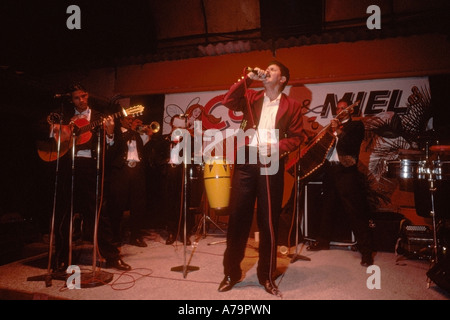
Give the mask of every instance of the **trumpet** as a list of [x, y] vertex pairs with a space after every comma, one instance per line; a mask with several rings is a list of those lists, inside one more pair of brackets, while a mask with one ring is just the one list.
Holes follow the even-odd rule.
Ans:
[[136, 127], [136, 131], [140, 134], [143, 134], [147, 132], [149, 128], [154, 133], [156, 133], [160, 131], [160, 125], [158, 122], [154, 121], [147, 125], [141, 125]]

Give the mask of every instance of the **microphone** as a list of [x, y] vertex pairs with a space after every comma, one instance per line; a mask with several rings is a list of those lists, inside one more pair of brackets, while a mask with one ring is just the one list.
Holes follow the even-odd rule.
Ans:
[[52, 97], [57, 98], [70, 97], [71, 95], [71, 93], [64, 93], [60, 94], [54, 94], [54, 96]]
[[[254, 74], [258, 75], [258, 70], [257, 72], [254, 68], [248, 67], [247, 66], [247, 71], [250, 72], [254, 73]], [[265, 79], [267, 75], [265, 72], [264, 75], [260, 76], [261, 79]]]

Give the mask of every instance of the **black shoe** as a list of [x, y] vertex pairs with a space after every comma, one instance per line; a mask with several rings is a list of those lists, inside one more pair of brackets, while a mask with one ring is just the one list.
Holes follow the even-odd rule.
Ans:
[[317, 242], [312, 242], [307, 248], [308, 251], [312, 251], [329, 250], [330, 248], [330, 247], [329, 243], [327, 243], [316, 241]]
[[363, 254], [362, 257], [360, 264], [365, 267], [367, 267], [371, 265], [373, 265], [374, 261], [372, 255], [372, 253], [366, 253], [368, 254]]
[[225, 276], [221, 283], [220, 284], [218, 290], [220, 292], [225, 292], [231, 290], [235, 284], [239, 282], [240, 279], [236, 280], [234, 280], [229, 276]]
[[170, 245], [174, 243], [175, 242], [175, 238], [173, 234], [169, 234], [168, 238], [166, 239], [166, 243], [164, 244], [169, 245]]
[[106, 263], [106, 268], [112, 268], [120, 270], [127, 271], [131, 270], [131, 266], [127, 264], [121, 259], [115, 259], [113, 260], [107, 260]]
[[274, 281], [267, 280], [263, 280], [265, 281], [259, 281], [262, 286], [264, 287], [265, 291], [269, 293], [270, 294], [277, 296], [281, 296], [281, 294], [278, 288], [273, 282]]
[[133, 239], [130, 241], [130, 245], [141, 247], [147, 247], [147, 245], [145, 241], [144, 241], [142, 237], [137, 238]]

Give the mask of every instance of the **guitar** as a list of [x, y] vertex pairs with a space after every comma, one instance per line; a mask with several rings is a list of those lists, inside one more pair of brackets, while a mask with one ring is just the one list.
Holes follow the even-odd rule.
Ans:
[[[331, 121], [328, 125], [321, 129], [317, 135], [301, 150], [297, 159], [295, 159], [286, 165], [286, 171], [295, 164], [300, 163], [300, 173], [299, 171], [300, 181], [310, 176], [323, 166], [329, 152], [333, 146], [336, 139], [331, 128]], [[339, 120], [348, 113], [352, 113], [354, 108], [359, 105], [360, 101], [359, 100], [347, 107], [333, 118]]]
[[[57, 145], [60, 139], [60, 148], [59, 157], [64, 156], [73, 145], [73, 141], [72, 136], [75, 135], [75, 144], [78, 145], [84, 144], [90, 140], [92, 136], [92, 130], [102, 124], [103, 124], [104, 118], [91, 122], [84, 118], [79, 118], [74, 120], [68, 125], [61, 125], [61, 128], [55, 134], [53, 138], [45, 141], [37, 141], [37, 149], [39, 157], [43, 160], [47, 162], [55, 161], [58, 158]], [[126, 109], [122, 108], [122, 110], [111, 115], [114, 118], [131, 116], [135, 117], [143, 114], [144, 108], [142, 105], [138, 105]], [[50, 125], [55, 121], [49, 121]], [[48, 120], [52, 120], [49, 117]], [[59, 125], [55, 125], [59, 128]]]

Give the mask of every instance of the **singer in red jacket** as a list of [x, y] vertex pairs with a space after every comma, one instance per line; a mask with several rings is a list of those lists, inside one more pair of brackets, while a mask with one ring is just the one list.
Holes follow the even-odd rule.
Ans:
[[[289, 80], [289, 69], [278, 61], [272, 61], [265, 70], [258, 68], [250, 69], [241, 80], [231, 86], [230, 90], [224, 95], [223, 105], [232, 110], [244, 112], [241, 128], [245, 133], [251, 132], [244, 146], [237, 150], [238, 159], [235, 164], [229, 207], [229, 221], [227, 235], [227, 247], [225, 251], [223, 263], [225, 276], [218, 289], [221, 293], [230, 290], [234, 285], [241, 281], [242, 275], [240, 264], [244, 257], [247, 242], [252, 223], [255, 204], [257, 208], [257, 223], [260, 234], [259, 253], [259, 259], [257, 269], [258, 280], [268, 293], [275, 295], [281, 295], [274, 281], [276, 267], [278, 224], [281, 211], [284, 183], [284, 156], [297, 149], [304, 139], [302, 116], [300, 103], [282, 93]], [[269, 156], [272, 161], [279, 161], [276, 172], [264, 172], [267, 166], [265, 161]], [[264, 90], [247, 89], [254, 81], [258, 81], [264, 86]], [[257, 161], [252, 161], [252, 155], [257, 155]], [[244, 160], [239, 158], [239, 154], [245, 154]]]

